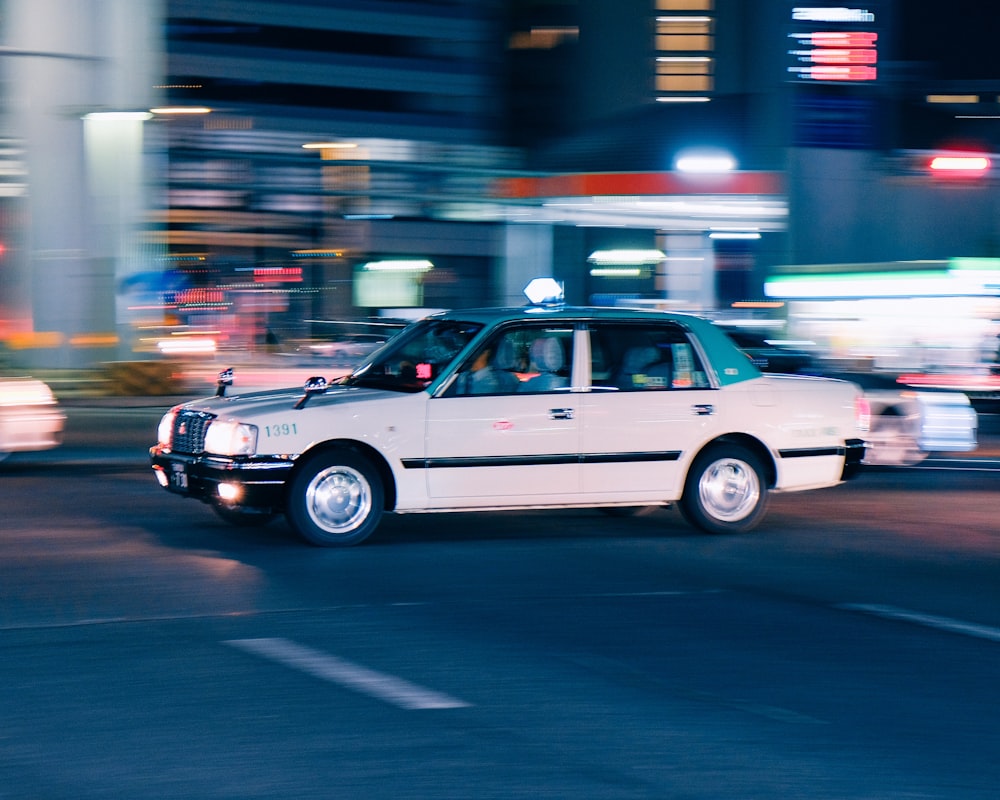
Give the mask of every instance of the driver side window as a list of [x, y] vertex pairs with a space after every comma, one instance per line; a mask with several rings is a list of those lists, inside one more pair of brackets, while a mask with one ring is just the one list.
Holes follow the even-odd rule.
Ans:
[[449, 392], [448, 396], [499, 395], [518, 393], [540, 393], [558, 390], [569, 386], [572, 346], [572, 329], [538, 325], [503, 329], [491, 338], [462, 365]]

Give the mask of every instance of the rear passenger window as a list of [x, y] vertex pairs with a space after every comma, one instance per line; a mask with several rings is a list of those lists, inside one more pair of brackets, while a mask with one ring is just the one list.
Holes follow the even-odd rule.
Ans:
[[594, 323], [590, 326], [592, 385], [620, 391], [674, 390], [679, 389], [706, 388], [710, 385], [703, 365], [693, 345], [682, 328], [670, 323], [654, 325], [639, 323]]

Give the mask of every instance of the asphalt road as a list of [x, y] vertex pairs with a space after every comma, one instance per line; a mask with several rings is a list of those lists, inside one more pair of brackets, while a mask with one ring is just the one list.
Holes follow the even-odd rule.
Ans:
[[764, 527], [750, 536], [711, 537], [693, 531], [673, 509], [622, 521], [591, 511], [389, 516], [369, 545], [333, 552], [304, 546], [280, 521], [260, 530], [229, 527], [204, 506], [160, 491], [132, 439], [147, 437], [149, 409], [72, 414], [66, 450], [0, 463], [0, 710], [0, 798], [678, 798], [971, 799], [996, 797], [1000, 655], [1000, 529], [995, 512], [1000, 473], [953, 462], [948, 469], [877, 470], [836, 489], [775, 497]]
[[159, 406], [135, 402], [131, 408], [71, 407], [65, 446], [46, 454], [16, 454], [0, 465], [0, 711], [0, 799], [17, 798], [701, 798], [994, 799], [1000, 771], [996, 712], [1000, 702], [1000, 528], [995, 515], [1000, 476], [987, 453], [918, 470], [876, 470], [835, 489], [775, 497], [764, 527], [748, 536], [712, 537], [694, 532], [673, 509], [622, 521], [591, 511], [390, 516], [368, 545], [348, 550], [320, 550], [303, 545], [280, 520], [260, 530], [229, 527], [202, 504], [163, 493], [144, 464]]

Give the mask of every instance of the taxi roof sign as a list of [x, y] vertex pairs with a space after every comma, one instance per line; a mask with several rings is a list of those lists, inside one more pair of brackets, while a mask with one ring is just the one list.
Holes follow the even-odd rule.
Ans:
[[550, 277], [533, 279], [526, 285], [523, 291], [529, 302], [535, 305], [546, 305], [559, 304], [564, 301], [564, 285]]

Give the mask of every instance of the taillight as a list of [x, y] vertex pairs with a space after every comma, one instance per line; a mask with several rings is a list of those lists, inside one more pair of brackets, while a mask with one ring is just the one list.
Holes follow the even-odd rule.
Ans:
[[871, 428], [871, 406], [869, 400], [861, 394], [855, 398], [855, 415], [856, 425], [859, 431], [867, 433]]

